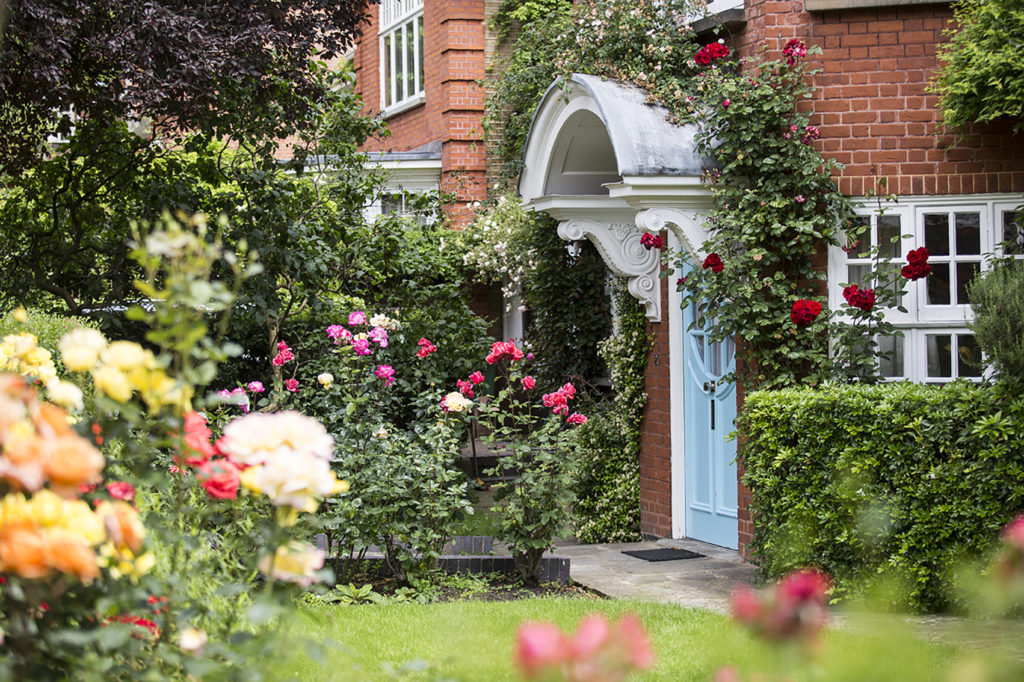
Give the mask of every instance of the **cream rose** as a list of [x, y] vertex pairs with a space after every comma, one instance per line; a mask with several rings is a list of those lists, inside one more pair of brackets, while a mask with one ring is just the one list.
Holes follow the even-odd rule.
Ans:
[[101, 332], [87, 328], [81, 328], [70, 332], [64, 335], [58, 345], [64, 365], [71, 371], [88, 371], [96, 365], [100, 355], [107, 345], [107, 341]]

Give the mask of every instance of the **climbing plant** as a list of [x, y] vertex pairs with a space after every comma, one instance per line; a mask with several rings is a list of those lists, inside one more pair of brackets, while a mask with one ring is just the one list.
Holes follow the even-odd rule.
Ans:
[[613, 297], [617, 314], [615, 333], [600, 344], [599, 353], [607, 364], [613, 390], [609, 398], [592, 413], [588, 422], [574, 432], [577, 442], [576, 473], [576, 498], [573, 521], [577, 538], [584, 543], [636, 541], [640, 537], [639, 463], [641, 424], [647, 399], [644, 389], [644, 375], [651, 342], [643, 308], [627, 291], [623, 278], [613, 284]]
[[[585, 72], [630, 83], [646, 90], [649, 100], [665, 106], [673, 123], [696, 125], [698, 151], [709, 160], [705, 180], [715, 200], [705, 223], [709, 238], [701, 248], [709, 257], [677, 283], [687, 303], [698, 300], [710, 314], [704, 319], [713, 340], [737, 338], [737, 378], [748, 388], [773, 388], [802, 382], [814, 384], [835, 377], [860, 380], [870, 377], [879, 355], [878, 336], [896, 331], [878, 322], [890, 289], [898, 290], [902, 280], [892, 277], [890, 264], [877, 260], [877, 270], [843, 289], [847, 304], [838, 316], [827, 313], [826, 276], [820, 255], [826, 247], [850, 243], [864, 225], [852, 219], [853, 207], [831, 178], [842, 168], [835, 160], [824, 158], [814, 145], [821, 132], [811, 123], [813, 108], [797, 105], [813, 98], [815, 70], [808, 64], [807, 55], [821, 52], [794, 38], [775, 60], [735, 60], [723, 39], [700, 46], [686, 17], [694, 15], [692, 3], [680, 1], [583, 0], [572, 8], [569, 27], [548, 28], [549, 33], [524, 31], [530, 50], [505, 72], [489, 105], [492, 116], [502, 108], [533, 113], [543, 92], [537, 85], [543, 72], [564, 79], [574, 72]], [[504, 151], [516, 159], [520, 154], [526, 137], [514, 125]], [[842, 357], [829, 356], [830, 339], [844, 338]], [[685, 259], [681, 253], [665, 253], [666, 263], [681, 268]], [[544, 56], [544, 62], [529, 61], [529, 55]], [[554, 42], [538, 43], [547, 34]]]

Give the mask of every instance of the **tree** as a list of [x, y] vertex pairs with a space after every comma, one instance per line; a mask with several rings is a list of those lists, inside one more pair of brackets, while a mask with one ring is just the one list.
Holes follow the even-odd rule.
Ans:
[[246, 2], [209, 2], [198, 0], [142, 0], [134, 3], [117, 0], [9, 0], [6, 30], [0, 40], [0, 174], [18, 175], [45, 155], [47, 136], [57, 132], [67, 135], [77, 121], [153, 120], [155, 130], [180, 134], [199, 132], [214, 138], [227, 137], [259, 142], [268, 150], [274, 142], [303, 129], [311, 119], [310, 112], [323, 102], [322, 80], [310, 65], [313, 57], [330, 61], [351, 45], [366, 14], [369, 0], [250, 0]]
[[1019, 0], [965, 0], [956, 5], [956, 20], [960, 27], [947, 29], [948, 43], [940, 47], [939, 56], [943, 63], [931, 87], [940, 95], [940, 107], [945, 123], [951, 127], [959, 127], [972, 122], [983, 123], [1003, 118], [1011, 119], [1015, 133], [1024, 132], [1024, 61], [1021, 57], [1024, 40], [1024, 11]]

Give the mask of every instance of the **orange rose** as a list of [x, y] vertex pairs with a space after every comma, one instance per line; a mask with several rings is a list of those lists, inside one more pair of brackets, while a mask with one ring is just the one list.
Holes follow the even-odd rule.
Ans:
[[69, 436], [73, 434], [67, 413], [61, 408], [51, 403], [41, 402], [38, 406], [35, 416], [36, 425], [41, 435], [48, 437], [55, 436]]
[[32, 579], [44, 577], [51, 571], [47, 562], [43, 539], [39, 530], [35, 525], [27, 521], [20, 521], [0, 527], [0, 571], [10, 571], [24, 578]]
[[145, 531], [137, 512], [130, 504], [122, 501], [114, 501], [102, 503], [96, 512], [103, 518], [107, 535], [117, 548], [127, 547], [134, 554], [138, 554], [141, 549]]
[[63, 573], [76, 576], [85, 582], [89, 582], [99, 576], [99, 569], [95, 552], [80, 535], [66, 531], [51, 531], [43, 536], [43, 549], [46, 559], [50, 566]]
[[44, 463], [44, 471], [56, 491], [66, 490], [77, 491], [79, 485], [91, 483], [98, 479], [105, 462], [102, 454], [86, 441], [76, 435], [58, 437], [53, 443], [53, 447]]

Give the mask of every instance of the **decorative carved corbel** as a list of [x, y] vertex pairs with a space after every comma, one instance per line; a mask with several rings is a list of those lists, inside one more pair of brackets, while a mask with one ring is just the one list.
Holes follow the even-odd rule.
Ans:
[[576, 219], [559, 222], [558, 233], [563, 240], [574, 241], [587, 238], [594, 244], [610, 269], [618, 275], [628, 277], [627, 290], [644, 305], [647, 318], [652, 321], [661, 321], [660, 257], [658, 250], [648, 250], [640, 242], [643, 232], [634, 225], [619, 223], [605, 223], [597, 221]]

